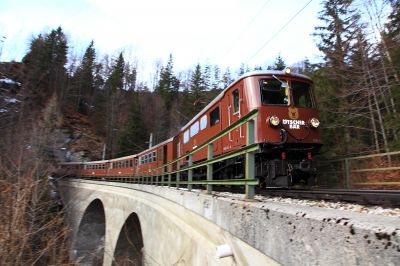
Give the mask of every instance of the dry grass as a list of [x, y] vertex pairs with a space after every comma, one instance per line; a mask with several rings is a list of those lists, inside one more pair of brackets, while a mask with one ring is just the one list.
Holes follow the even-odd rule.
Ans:
[[64, 222], [64, 214], [55, 200], [50, 197], [50, 189], [48, 178], [53, 169], [52, 149], [54, 142], [51, 136], [57, 117], [55, 110], [50, 106], [46, 113], [24, 111], [22, 107], [19, 112], [5, 120], [0, 120], [0, 250], [0, 265], [72, 265], [69, 259], [69, 230]]
[[64, 216], [62, 210], [59, 209], [55, 201], [50, 198], [47, 180], [45, 179], [34, 180], [28, 176], [24, 176], [17, 182], [11, 182], [3, 179], [0, 183], [0, 206], [2, 213], [0, 217], [0, 251], [1, 265], [65, 265], [69, 264], [68, 251], [68, 230], [64, 223]]

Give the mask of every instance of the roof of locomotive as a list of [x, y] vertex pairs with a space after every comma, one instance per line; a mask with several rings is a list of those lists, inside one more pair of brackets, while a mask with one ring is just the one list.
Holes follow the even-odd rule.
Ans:
[[248, 72], [244, 74], [234, 81], [226, 88], [219, 94], [206, 106], [195, 116], [187, 123], [182, 127], [181, 131], [185, 130], [195, 121], [202, 115], [212, 106], [222, 98], [226, 92], [228, 90], [238, 82], [243, 79], [252, 76], [267, 76], [278, 75], [282, 75], [299, 78], [306, 79], [311, 81], [311, 78], [305, 75], [292, 73], [290, 74], [285, 73], [284, 70], [266, 70], [268, 71], [261, 70], [257, 70], [259, 71], [254, 71]]

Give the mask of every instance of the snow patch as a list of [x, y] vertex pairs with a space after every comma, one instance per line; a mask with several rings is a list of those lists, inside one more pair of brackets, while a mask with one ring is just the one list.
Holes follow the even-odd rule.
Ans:
[[6, 103], [10, 103], [14, 104], [18, 102], [22, 102], [21, 101], [16, 99], [17, 98], [11, 98], [5, 97], [4, 100]]
[[8, 110], [3, 108], [0, 108], [0, 113], [4, 113], [8, 112]]
[[8, 78], [2, 78], [1, 80], [0, 78], [0, 83], [13, 84], [18, 85], [16, 86], [21, 86], [21, 83]]

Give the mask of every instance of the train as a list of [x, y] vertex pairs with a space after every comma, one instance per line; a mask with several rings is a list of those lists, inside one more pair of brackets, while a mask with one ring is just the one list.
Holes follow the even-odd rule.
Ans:
[[[313, 158], [319, 151], [322, 145], [320, 134], [320, 122], [311, 78], [301, 74], [292, 73], [290, 67], [283, 70], [255, 71], [244, 74], [224, 89], [204, 108], [196, 115], [174, 136], [139, 153], [128, 156], [106, 160], [86, 162], [69, 162], [60, 164], [64, 174], [85, 177], [99, 177], [103, 179], [110, 177], [135, 177], [164, 174], [167, 168], [162, 165], [170, 165], [169, 171], [173, 172], [188, 165], [188, 158], [176, 161], [197, 147], [233, 124], [251, 112], [257, 109], [257, 115], [254, 122], [254, 142], [258, 147], [254, 157], [254, 171], [260, 187], [280, 187], [290, 188], [300, 185], [315, 186], [317, 170], [313, 162]], [[246, 140], [247, 130], [245, 125], [241, 125], [215, 141], [212, 146], [212, 154], [216, 157], [239, 150], [246, 146]], [[240, 179], [245, 178], [245, 155], [240, 155], [213, 164], [213, 179]], [[192, 164], [207, 160], [208, 149], [201, 149], [190, 158]], [[193, 170], [193, 180], [204, 178], [206, 172], [205, 167]]]

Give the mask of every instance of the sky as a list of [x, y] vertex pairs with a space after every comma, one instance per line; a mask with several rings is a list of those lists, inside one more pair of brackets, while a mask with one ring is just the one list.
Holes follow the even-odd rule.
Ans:
[[316, 62], [320, 55], [316, 46], [316, 41], [312, 34], [316, 25], [321, 24], [317, 17], [321, 7], [321, 0], [223, 0], [95, 0], [0, 0], [0, 61], [19, 61], [27, 53], [31, 39], [41, 33], [48, 32], [60, 26], [68, 37], [68, 43], [75, 56], [81, 56], [92, 39], [99, 56], [106, 54], [117, 56], [122, 50], [127, 61], [136, 61], [143, 75], [147, 75], [146, 71], [158, 61], [166, 63], [170, 54], [173, 55], [175, 71], [182, 71], [194, 67], [197, 63], [204, 64], [218, 65], [222, 68], [238, 69], [243, 62], [251, 67], [271, 65], [279, 54], [289, 66], [306, 58]]

